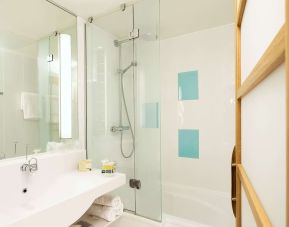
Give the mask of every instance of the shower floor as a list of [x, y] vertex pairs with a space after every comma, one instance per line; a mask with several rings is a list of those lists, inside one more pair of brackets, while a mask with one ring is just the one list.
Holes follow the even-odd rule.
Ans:
[[124, 215], [116, 221], [109, 226], [112, 227], [211, 227], [209, 226], [200, 224], [187, 220], [168, 215], [164, 215], [164, 222], [162, 223], [155, 222], [148, 219], [133, 215], [134, 214], [124, 213]]

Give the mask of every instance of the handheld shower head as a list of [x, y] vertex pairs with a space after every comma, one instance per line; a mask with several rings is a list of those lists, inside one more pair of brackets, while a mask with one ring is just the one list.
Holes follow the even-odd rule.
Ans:
[[137, 66], [137, 62], [136, 61], [132, 61], [131, 64], [124, 69], [123, 70], [119, 69], [118, 72], [122, 75], [123, 75], [132, 67], [136, 67]]

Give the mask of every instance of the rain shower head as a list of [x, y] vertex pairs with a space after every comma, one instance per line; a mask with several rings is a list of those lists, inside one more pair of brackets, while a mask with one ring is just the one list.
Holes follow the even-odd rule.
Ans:
[[114, 42], [114, 44], [115, 47], [119, 47], [124, 43], [126, 43], [136, 38], [127, 38], [129, 39], [120, 40], [116, 40], [112, 41]]
[[129, 33], [129, 37], [127, 39], [119, 40], [113, 40], [115, 48], [116, 47], [120, 47], [123, 43], [126, 43], [133, 40], [140, 38], [141, 40], [148, 41], [154, 41], [158, 40], [158, 35], [155, 33], [148, 32], [146, 33], [140, 34], [140, 29], [132, 29], [134, 30]]

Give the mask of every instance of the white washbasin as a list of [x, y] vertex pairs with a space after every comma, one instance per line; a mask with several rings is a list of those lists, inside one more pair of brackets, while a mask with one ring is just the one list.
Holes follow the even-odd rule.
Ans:
[[[111, 177], [106, 177], [96, 170], [89, 172], [79, 172], [74, 169], [66, 169], [51, 175], [46, 173], [44, 169], [34, 174], [26, 173], [22, 173], [17, 167], [17, 176], [10, 178], [8, 184], [11, 188], [14, 184], [10, 183], [15, 180], [14, 187], [10, 191], [6, 184], [0, 190], [0, 227], [8, 226], [23, 227], [67, 227], [78, 219], [89, 207], [96, 198], [117, 188], [125, 184], [125, 175], [118, 173]], [[46, 159], [39, 161], [39, 169], [42, 163], [45, 166]], [[27, 188], [27, 193], [22, 192], [23, 188]], [[56, 158], [61, 158], [60, 156]], [[1, 164], [0, 171], [1, 173]]]

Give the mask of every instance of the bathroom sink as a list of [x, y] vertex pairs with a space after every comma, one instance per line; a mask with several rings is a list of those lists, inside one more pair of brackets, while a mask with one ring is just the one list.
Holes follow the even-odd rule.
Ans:
[[[66, 227], [72, 224], [83, 215], [97, 197], [112, 191], [125, 184], [126, 179], [124, 174], [118, 173], [110, 177], [106, 177], [101, 174], [99, 170], [95, 170], [88, 172], [79, 172], [75, 170], [75, 162], [79, 157], [75, 157], [70, 168], [63, 169], [55, 171], [47, 169], [46, 162], [49, 164], [54, 161], [55, 167], [64, 159], [68, 158], [73, 159], [71, 156], [76, 154], [70, 154], [70, 156], [66, 155], [64, 157], [58, 156], [47, 159], [39, 160], [40, 172], [32, 173], [21, 173], [18, 166], [14, 164], [8, 167], [12, 177], [4, 185], [0, 187], [0, 226], [27, 227], [41, 226], [42, 227]], [[7, 168], [7, 166], [0, 166], [0, 168]]]
[[44, 190], [40, 187], [38, 191], [31, 186], [31, 188], [27, 188], [28, 192], [23, 195], [23, 199], [13, 206], [3, 207], [0, 208], [0, 226], [17, 226], [21, 227], [30, 226], [39, 226], [43, 227], [47, 226], [62, 227], [68, 226], [78, 219], [89, 207], [96, 198], [117, 188], [125, 184], [125, 175], [116, 173], [114, 177], [105, 177], [98, 171], [94, 170], [94, 171], [82, 173], [77, 171], [60, 176]]

